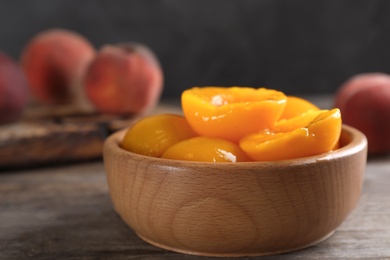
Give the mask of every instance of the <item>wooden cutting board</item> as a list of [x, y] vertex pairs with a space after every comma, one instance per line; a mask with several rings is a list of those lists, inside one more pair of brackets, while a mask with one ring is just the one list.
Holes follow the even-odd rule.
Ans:
[[[31, 107], [20, 121], [10, 124], [0, 126], [0, 170], [7, 169], [17, 169], [84, 161], [102, 158], [102, 149], [105, 139], [112, 133], [124, 128], [130, 127], [132, 123], [144, 115], [134, 115], [122, 116], [102, 114], [89, 112], [87, 113], [81, 113], [68, 108]], [[146, 115], [161, 113], [180, 113], [178, 106], [173, 106], [160, 104], [152, 111]]]

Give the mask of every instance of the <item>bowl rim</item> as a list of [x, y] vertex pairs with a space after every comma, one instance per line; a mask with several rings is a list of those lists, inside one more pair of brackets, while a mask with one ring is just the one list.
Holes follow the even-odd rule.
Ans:
[[189, 161], [169, 159], [148, 156], [135, 153], [126, 150], [120, 147], [119, 143], [125, 134], [128, 128], [120, 130], [110, 135], [104, 142], [103, 157], [104, 160], [105, 152], [112, 152], [130, 157], [134, 159], [146, 161], [150, 163], [163, 166], [178, 167], [182, 168], [185, 167], [220, 167], [221, 169], [235, 167], [245, 168], [262, 167], [280, 167], [306, 165], [326, 161], [335, 160], [350, 156], [359, 152], [367, 148], [367, 138], [362, 132], [355, 128], [344, 124], [342, 126], [341, 136], [346, 135], [350, 137], [349, 143], [333, 151], [311, 156], [304, 157], [293, 159], [273, 161], [261, 161], [239, 162], [209, 162]]

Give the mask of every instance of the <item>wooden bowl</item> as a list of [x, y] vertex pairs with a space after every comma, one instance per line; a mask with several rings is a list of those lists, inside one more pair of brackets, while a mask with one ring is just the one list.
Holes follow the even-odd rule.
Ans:
[[320, 242], [329, 237], [355, 207], [359, 199], [365, 170], [367, 141], [364, 135], [354, 128], [343, 126], [340, 142], [342, 147], [330, 153], [298, 159], [273, 162], [219, 163], [191, 162], [148, 157], [126, 151], [120, 148], [119, 144], [126, 130], [114, 134], [106, 140], [104, 148], [104, 159], [109, 188], [115, 209], [125, 222], [144, 240], [155, 246], [182, 253], [215, 256], [243, 256], [276, 254], [304, 248]]

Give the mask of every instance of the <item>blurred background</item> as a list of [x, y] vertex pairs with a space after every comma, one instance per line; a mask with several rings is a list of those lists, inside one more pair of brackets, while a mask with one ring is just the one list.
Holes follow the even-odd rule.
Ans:
[[29, 39], [42, 30], [57, 27], [73, 30], [87, 37], [97, 49], [105, 44], [134, 41], [146, 44], [156, 53], [162, 65], [165, 75], [165, 88], [162, 97], [178, 97], [183, 90], [193, 86], [214, 85], [228, 86], [237, 85], [278, 89], [289, 94], [325, 94], [332, 93], [348, 78], [358, 73], [379, 71], [388, 73], [390, 69], [390, 1], [373, 0], [369, 1], [345, 0], [340, 1], [280, 0], [147, 0], [37, 0], [33, 1], [15, 0], [10, 1], [0, 0], [0, 49], [17, 59]]

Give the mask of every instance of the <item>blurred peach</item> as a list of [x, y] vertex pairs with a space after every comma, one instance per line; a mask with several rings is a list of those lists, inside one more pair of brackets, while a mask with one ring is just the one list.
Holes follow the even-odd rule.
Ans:
[[10, 57], [4, 53], [0, 52], [0, 124], [9, 123], [15, 121], [20, 118], [27, 104], [28, 98], [28, 89], [24, 74], [18, 64]]
[[115, 45], [106, 45], [102, 47], [88, 69], [84, 80], [87, 96], [96, 109], [104, 113], [123, 114], [135, 114], [144, 112], [154, 107], [159, 100], [163, 87], [163, 73], [158, 60], [154, 53], [145, 45], [137, 43], [126, 43]]
[[342, 114], [343, 122], [360, 130], [365, 134], [368, 140], [368, 150], [369, 154], [381, 154], [390, 152], [390, 75], [382, 73], [368, 73], [355, 76], [344, 83], [337, 92], [334, 105], [340, 109]]
[[78, 33], [62, 29], [51, 29], [42, 32], [33, 37], [24, 48], [21, 57], [21, 63], [27, 78], [32, 95], [37, 101], [48, 104], [68, 104], [72, 102], [76, 99], [75, 95], [80, 95], [82, 88], [82, 79], [87, 67], [95, 55], [95, 49], [87, 39]]

